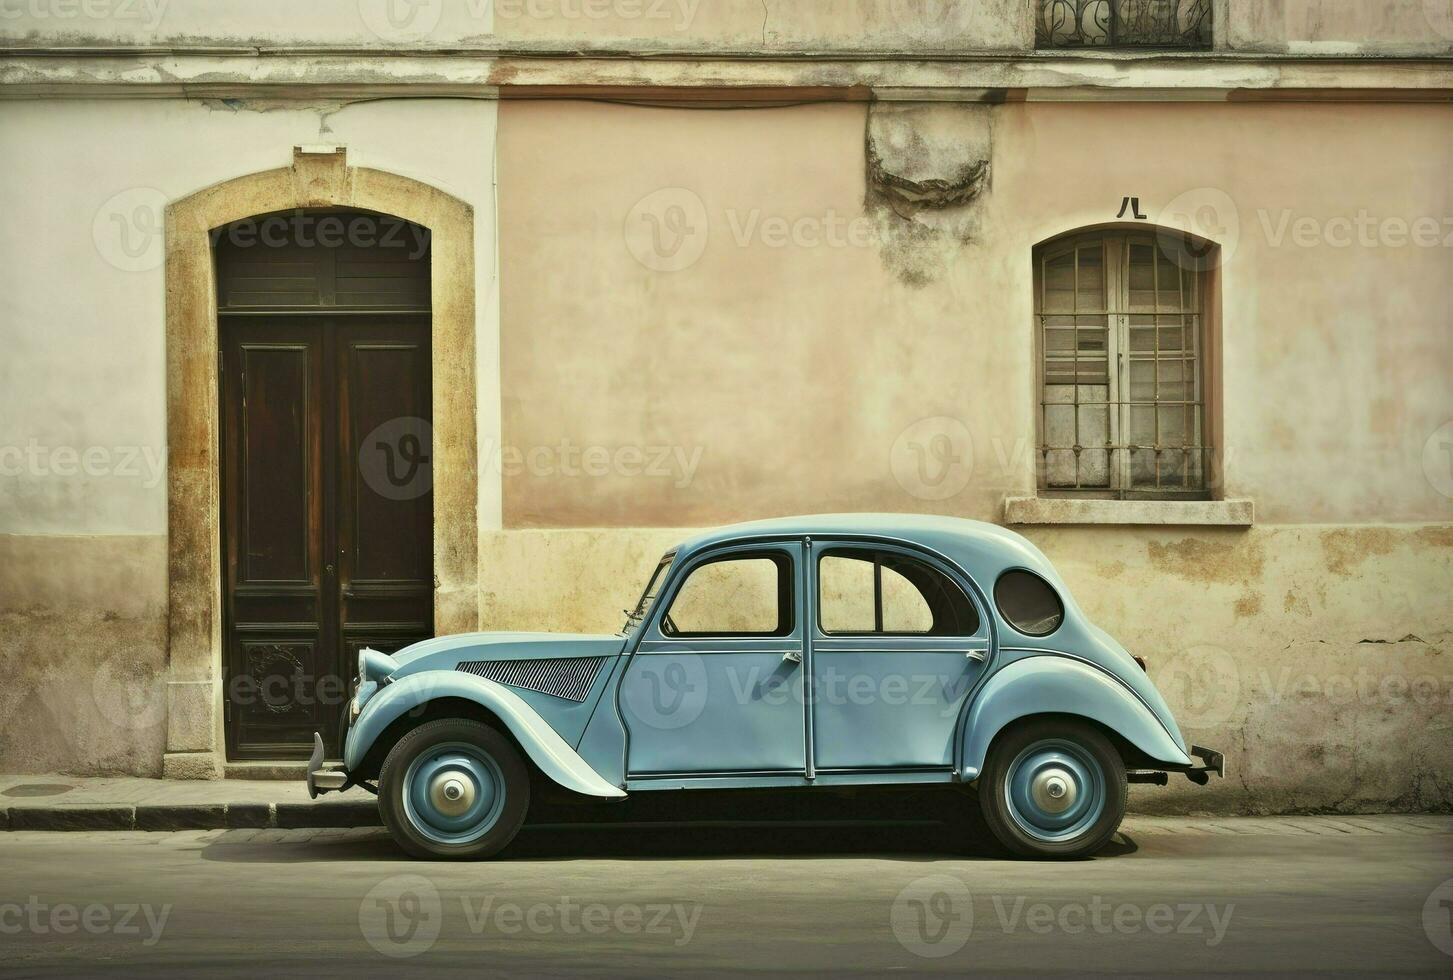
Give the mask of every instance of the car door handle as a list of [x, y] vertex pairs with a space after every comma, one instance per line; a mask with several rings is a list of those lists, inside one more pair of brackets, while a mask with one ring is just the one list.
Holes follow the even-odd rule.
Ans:
[[979, 662], [985, 662], [987, 659], [987, 652], [982, 650], [969, 650], [964, 653], [967, 659]]
[[802, 655], [800, 651], [790, 650], [783, 653], [781, 662], [798, 664], [802, 663]]

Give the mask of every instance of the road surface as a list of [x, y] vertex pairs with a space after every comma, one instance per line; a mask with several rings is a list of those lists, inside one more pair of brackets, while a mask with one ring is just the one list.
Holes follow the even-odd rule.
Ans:
[[732, 972], [1014, 972], [1229, 973], [1272, 971], [1453, 974], [1453, 820], [1444, 816], [1256, 819], [1131, 819], [1108, 852], [1088, 862], [1042, 863], [1008, 860], [989, 853], [952, 853], [913, 825], [864, 828], [622, 826], [606, 830], [528, 829], [503, 860], [452, 865], [409, 861], [378, 830], [139, 833], [0, 833], [0, 976], [286, 977]]

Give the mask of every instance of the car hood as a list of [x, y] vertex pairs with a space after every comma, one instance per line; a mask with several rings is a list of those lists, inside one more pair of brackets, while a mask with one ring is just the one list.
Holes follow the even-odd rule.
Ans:
[[627, 639], [621, 635], [506, 632], [479, 632], [441, 636], [413, 644], [391, 655], [399, 667], [389, 675], [395, 679], [425, 670], [452, 669], [462, 662], [487, 660], [548, 659], [613, 656], [620, 653]]

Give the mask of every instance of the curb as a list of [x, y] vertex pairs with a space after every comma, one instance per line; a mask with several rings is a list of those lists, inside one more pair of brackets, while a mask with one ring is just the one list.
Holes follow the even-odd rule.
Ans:
[[295, 829], [376, 827], [383, 825], [376, 805], [370, 801], [326, 804], [292, 803], [162, 804], [12, 806], [0, 810], [0, 831], [94, 832], [99, 831], [137, 831], [158, 832], [223, 829]]
[[98, 831], [129, 830], [133, 828], [135, 819], [135, 806], [97, 805], [76, 805], [65, 807], [10, 807], [9, 812], [9, 830], [14, 831], [38, 830], [61, 831]]
[[279, 803], [274, 805], [274, 826], [282, 829], [358, 827], [372, 827], [383, 826], [377, 803], [349, 802], [323, 805], [300, 803]]

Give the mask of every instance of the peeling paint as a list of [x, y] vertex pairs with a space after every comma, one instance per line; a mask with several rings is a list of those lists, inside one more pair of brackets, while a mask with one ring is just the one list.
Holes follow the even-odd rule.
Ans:
[[1159, 569], [1194, 582], [1249, 583], [1260, 578], [1266, 559], [1259, 545], [1212, 539], [1187, 537], [1175, 542], [1165, 543], [1153, 540], [1147, 543], [1147, 556], [1152, 564]]
[[1326, 558], [1326, 569], [1334, 575], [1346, 576], [1352, 573], [1356, 566], [1372, 557], [1387, 555], [1393, 550], [1393, 534], [1384, 528], [1338, 528], [1325, 531], [1319, 536]]
[[865, 138], [866, 193], [865, 208], [878, 224], [883, 262], [905, 285], [921, 287], [943, 276], [962, 248], [977, 239], [980, 198], [990, 189], [992, 144], [992, 109], [983, 105], [877, 104], [868, 107]]

